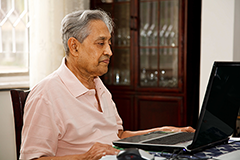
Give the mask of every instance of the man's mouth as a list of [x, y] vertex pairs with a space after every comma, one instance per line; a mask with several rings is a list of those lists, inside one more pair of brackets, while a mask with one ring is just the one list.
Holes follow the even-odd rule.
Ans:
[[109, 64], [110, 60], [111, 59], [105, 59], [101, 61], [99, 61], [107, 64]]

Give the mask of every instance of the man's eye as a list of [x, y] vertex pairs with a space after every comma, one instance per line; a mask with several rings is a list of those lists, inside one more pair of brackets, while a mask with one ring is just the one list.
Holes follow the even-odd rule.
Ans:
[[98, 43], [98, 44], [103, 46], [105, 44], [103, 43]]

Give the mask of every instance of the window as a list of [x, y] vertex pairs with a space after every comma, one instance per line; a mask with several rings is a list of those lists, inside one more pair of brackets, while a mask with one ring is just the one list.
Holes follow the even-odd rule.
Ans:
[[21, 82], [17, 79], [21, 76], [28, 76], [28, 72], [29, 40], [29, 28], [30, 24], [29, 21], [28, 0], [1, 0], [0, 9], [0, 80], [1, 86], [7, 83], [11, 85], [14, 82], [11, 82], [11, 78], [19, 83]]

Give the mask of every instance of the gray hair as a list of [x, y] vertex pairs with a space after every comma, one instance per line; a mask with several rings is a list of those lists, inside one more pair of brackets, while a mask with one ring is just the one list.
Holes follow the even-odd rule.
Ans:
[[109, 32], [112, 33], [114, 24], [112, 20], [106, 12], [99, 10], [78, 10], [80, 11], [76, 11], [69, 14], [64, 17], [61, 24], [62, 40], [63, 45], [67, 56], [69, 55], [68, 38], [73, 37], [77, 39], [81, 44], [90, 33], [89, 22], [93, 20], [101, 20], [105, 23], [108, 28]]

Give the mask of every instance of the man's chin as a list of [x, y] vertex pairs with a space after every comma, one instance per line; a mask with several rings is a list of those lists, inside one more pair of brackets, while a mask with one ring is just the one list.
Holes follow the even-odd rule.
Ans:
[[100, 74], [98, 75], [101, 76], [102, 76], [108, 72], [108, 67], [106, 70], [102, 70]]

